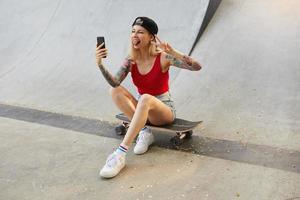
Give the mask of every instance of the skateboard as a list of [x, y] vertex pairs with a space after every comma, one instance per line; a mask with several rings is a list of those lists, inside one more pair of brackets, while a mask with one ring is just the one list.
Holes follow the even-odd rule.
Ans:
[[[145, 126], [153, 130], [164, 131], [175, 132], [176, 136], [172, 137], [170, 141], [172, 145], [180, 145], [183, 143], [184, 139], [190, 139], [193, 133], [193, 129], [197, 127], [198, 125], [202, 124], [202, 121], [195, 121], [195, 122], [182, 119], [178, 118], [176, 118], [173, 123], [169, 125], [157, 126], [147, 123]], [[130, 124], [130, 120], [122, 113], [116, 115], [116, 118], [122, 121], [122, 124], [121, 124], [116, 127], [115, 128], [115, 132], [119, 135], [125, 135]]]

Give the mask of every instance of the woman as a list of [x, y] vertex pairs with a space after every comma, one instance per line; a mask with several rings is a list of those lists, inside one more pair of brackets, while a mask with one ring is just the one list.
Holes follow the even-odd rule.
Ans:
[[[103, 75], [112, 87], [110, 93], [115, 104], [131, 121], [130, 126], [121, 144], [107, 159], [106, 163], [100, 171], [100, 176], [107, 178], [115, 177], [125, 165], [125, 156], [135, 137], [138, 135], [137, 141], [134, 150], [134, 154], [142, 154], [146, 152], [154, 140], [154, 136], [148, 128], [144, 128], [147, 121], [154, 125], [163, 125], [172, 123], [176, 115], [174, 106], [169, 91], [169, 70], [170, 66], [196, 71], [201, 69], [201, 65], [192, 58], [181, 53], [171, 47], [168, 43], [162, 42], [156, 35], [158, 31], [157, 24], [151, 19], [147, 17], [137, 17], [132, 25], [131, 42], [131, 52], [124, 62], [115, 76], [112, 76], [102, 64], [102, 58], [107, 57], [107, 49], [101, 49], [103, 44], [96, 48], [96, 61]], [[130, 71], [133, 82], [137, 88], [138, 94], [136, 98], [126, 89], [120, 85]]]

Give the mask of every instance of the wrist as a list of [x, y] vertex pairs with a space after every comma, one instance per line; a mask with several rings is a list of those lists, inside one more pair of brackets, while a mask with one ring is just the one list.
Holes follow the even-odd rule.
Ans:
[[102, 62], [98, 62], [98, 67], [103, 67], [103, 66]]

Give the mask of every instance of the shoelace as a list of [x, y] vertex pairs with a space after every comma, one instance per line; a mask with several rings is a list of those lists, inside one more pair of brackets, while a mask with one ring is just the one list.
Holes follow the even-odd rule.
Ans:
[[142, 131], [141, 134], [140, 133], [137, 139], [138, 142], [140, 142], [140, 141], [145, 144], [146, 144], [146, 135], [148, 134], [152, 134], [144, 131]]
[[106, 164], [110, 167], [118, 165], [117, 164], [117, 160], [116, 156], [118, 156], [114, 154], [112, 155], [107, 159]]

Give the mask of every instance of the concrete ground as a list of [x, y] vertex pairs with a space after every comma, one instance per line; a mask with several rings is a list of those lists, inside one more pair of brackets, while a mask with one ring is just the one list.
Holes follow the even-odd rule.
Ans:
[[1, 191], [0, 199], [28, 199], [32, 200], [39, 199], [249, 199], [272, 200], [295, 199], [300, 196], [299, 186], [300, 182], [300, 174], [292, 172], [227, 160], [196, 154], [171, 150], [154, 146], [147, 154], [140, 156], [134, 155], [131, 151], [127, 157], [127, 166], [116, 178], [106, 180], [98, 177], [99, 167], [103, 165], [108, 154], [119, 144], [120, 140], [111, 138], [97, 136], [48, 126], [9, 119], [1, 118], [0, 122], [1, 134], [1, 142], [0, 146], [1, 158], [0, 175], [1, 179], [0, 184]]
[[[231, 199], [260, 200], [300, 200], [300, 103], [300, 56], [300, 27], [299, 0], [265, 0], [223, 0], [193, 51], [192, 56], [201, 62], [203, 69], [199, 72], [171, 69], [170, 85], [178, 116], [190, 120], [204, 120], [204, 126], [196, 129], [192, 138], [176, 149], [169, 144], [170, 133], [155, 133], [156, 142], [147, 154], [138, 157], [130, 151], [127, 157], [127, 167], [116, 177], [108, 180], [99, 178], [98, 174], [107, 157], [118, 145], [122, 138], [114, 133], [114, 126], [119, 122], [113, 116], [119, 112], [112, 103], [108, 94], [109, 87], [94, 64], [94, 52], [96, 37], [104, 34], [110, 53], [105, 65], [114, 72], [127, 54], [130, 26], [135, 16], [144, 15], [154, 18], [159, 24], [159, 36], [183, 52], [189, 52], [196, 38], [208, 5], [208, 0], [192, 0], [187, 3], [179, 0], [156, 1], [121, 1], [93, 0], [84, 2], [55, 0], [31, 1], [3, 0], [0, 4], [0, 193], [0, 199], [16, 200], [23, 199], [182, 199], [226, 200]], [[129, 78], [123, 84], [134, 92]]]

